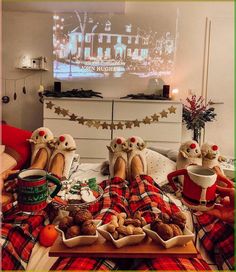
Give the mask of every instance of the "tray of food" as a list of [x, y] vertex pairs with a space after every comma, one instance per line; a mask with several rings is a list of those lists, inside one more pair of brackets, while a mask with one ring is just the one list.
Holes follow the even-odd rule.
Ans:
[[186, 228], [186, 222], [181, 213], [171, 218], [165, 215], [162, 218], [160, 214], [158, 218], [149, 224], [146, 223], [140, 212], [137, 212], [132, 218], [128, 218], [126, 214], [122, 213], [111, 217], [111, 221], [104, 224], [100, 221], [94, 219], [88, 210], [79, 209], [69, 213], [69, 215], [61, 219], [57, 228], [61, 235], [49, 251], [49, 256], [74, 257], [79, 255], [82, 257], [100, 257], [123, 258], [154, 258], [161, 255], [180, 257], [197, 257], [197, 251], [193, 243], [193, 233]]
[[103, 189], [96, 183], [96, 179], [95, 178], [91, 178], [91, 179], [80, 181], [82, 180], [66, 180], [62, 182], [62, 186], [61, 190], [58, 194], [53, 200], [52, 203], [55, 207], [63, 210], [72, 211], [77, 208], [85, 209], [86, 208], [100, 200], [103, 195]]

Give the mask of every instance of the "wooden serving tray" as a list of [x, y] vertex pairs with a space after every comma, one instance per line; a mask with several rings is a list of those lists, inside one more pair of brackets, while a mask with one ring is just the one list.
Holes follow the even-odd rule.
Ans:
[[184, 246], [178, 246], [167, 249], [162, 246], [151, 240], [151, 238], [147, 237], [141, 243], [137, 245], [127, 246], [120, 248], [116, 248], [110, 241], [106, 241], [100, 234], [98, 240], [94, 244], [87, 246], [81, 246], [70, 248], [64, 245], [60, 236], [56, 241], [49, 251], [49, 256], [52, 257], [98, 257], [121, 258], [153, 258], [157, 257], [161, 255], [179, 257], [183, 257], [187, 258], [196, 257], [198, 253], [192, 241], [191, 241]]

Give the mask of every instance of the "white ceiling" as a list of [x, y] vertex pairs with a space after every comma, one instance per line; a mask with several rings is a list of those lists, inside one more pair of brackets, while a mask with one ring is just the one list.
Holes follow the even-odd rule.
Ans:
[[48, 13], [61, 12], [70, 12], [74, 10], [78, 10], [82, 12], [97, 13], [125, 13], [125, 2], [103, 2], [99, 1], [95, 2], [83, 2], [79, 1], [75, 2], [65, 1], [22, 1], [12, 1], [2, 0], [2, 9], [5, 11], [12, 11], [35, 12], [44, 12]]

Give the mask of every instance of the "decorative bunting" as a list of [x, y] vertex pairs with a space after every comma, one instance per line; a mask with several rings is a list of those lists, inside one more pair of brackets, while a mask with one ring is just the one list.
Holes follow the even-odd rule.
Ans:
[[175, 113], [174, 114], [176, 113], [176, 109], [177, 108], [173, 107], [173, 105], [169, 108], [168, 109], [171, 115], [171, 113]]
[[151, 122], [151, 120], [147, 115], [144, 120], [143, 118], [143, 123], [146, 124], [150, 124]]
[[70, 121], [76, 121], [77, 119], [77, 117], [74, 113], [70, 115]]
[[118, 129], [122, 130], [125, 128], [131, 129], [134, 127], [140, 127], [140, 123], [145, 125], [153, 123], [159, 122], [159, 118], [168, 118], [168, 114], [176, 114], [176, 108], [172, 106], [167, 110], [169, 111], [163, 110], [161, 111], [159, 116], [156, 112], [152, 116], [147, 116], [141, 120], [135, 119], [137, 120], [129, 121], [131, 120], [124, 121], [120, 121], [116, 123], [110, 122], [112, 123], [108, 123], [105, 121], [84, 118], [83, 116], [79, 117], [73, 113], [71, 114], [70, 115], [69, 110], [64, 109], [59, 106], [57, 106], [50, 101], [46, 103], [46, 108], [52, 110], [54, 109], [54, 112], [59, 115], [63, 115], [63, 117], [69, 116], [69, 120], [72, 121], [76, 121], [79, 123], [77, 124], [85, 125], [89, 127], [94, 127], [97, 129], [101, 128], [104, 129], [109, 129], [113, 130]]
[[168, 112], [164, 110], [161, 112], [160, 111], [161, 118], [165, 118], [163, 117], [167, 118]]
[[59, 115], [61, 112], [61, 108], [59, 107], [55, 107], [55, 113]]
[[138, 121], [137, 119], [133, 121], [134, 127], [140, 127], [140, 125], [141, 121]]
[[54, 104], [50, 101], [46, 103], [46, 108], [51, 109], [53, 108]]
[[151, 116], [153, 120], [153, 121], [157, 121], [158, 123], [159, 119], [160, 116], [155, 113], [155, 114]]

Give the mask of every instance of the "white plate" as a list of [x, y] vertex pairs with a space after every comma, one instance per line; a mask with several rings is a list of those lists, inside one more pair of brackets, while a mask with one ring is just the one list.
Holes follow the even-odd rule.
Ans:
[[139, 243], [144, 239], [146, 235], [145, 233], [136, 235], [132, 235], [126, 236], [120, 239], [116, 240], [112, 237], [112, 236], [106, 229], [106, 228], [109, 223], [104, 225], [103, 225], [97, 228], [98, 232], [107, 240], [110, 241], [118, 248], [119, 248], [130, 245], [134, 245]]
[[[95, 235], [81, 235], [68, 239], [66, 239], [65, 234], [62, 230], [60, 230], [58, 226], [54, 227], [60, 232], [62, 236], [62, 240], [63, 242], [66, 246], [71, 248], [71, 247], [87, 245], [90, 245], [97, 241], [98, 237], [98, 232], [97, 230]], [[98, 227], [101, 225], [102, 221], [100, 220], [93, 220], [93, 221], [96, 225]]]
[[186, 227], [185, 228], [183, 231], [183, 235], [179, 235], [172, 238], [168, 240], [164, 240], [154, 231], [150, 229], [150, 224], [147, 225], [143, 227], [143, 229], [146, 234], [153, 240], [157, 242], [162, 244], [165, 248], [170, 248], [174, 246], [179, 246], [184, 245], [190, 241], [194, 238], [194, 234]]

